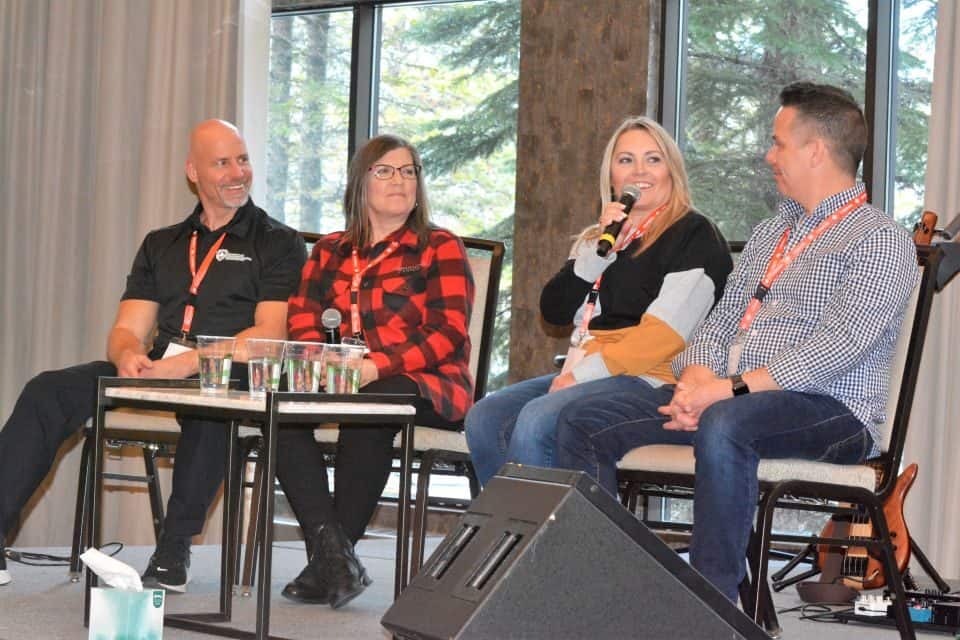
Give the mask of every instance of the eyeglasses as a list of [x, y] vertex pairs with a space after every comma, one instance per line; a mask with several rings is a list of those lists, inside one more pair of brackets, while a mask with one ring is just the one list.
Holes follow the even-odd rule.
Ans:
[[401, 178], [408, 180], [416, 180], [421, 170], [421, 165], [409, 164], [399, 167], [395, 167], [391, 165], [383, 164], [377, 164], [370, 167], [369, 171], [373, 173], [374, 177], [381, 180], [390, 180], [394, 175], [395, 171], [399, 171]]

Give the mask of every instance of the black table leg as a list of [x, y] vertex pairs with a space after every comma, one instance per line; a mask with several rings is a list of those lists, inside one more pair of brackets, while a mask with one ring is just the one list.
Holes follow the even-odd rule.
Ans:
[[399, 487], [397, 523], [398, 534], [397, 539], [397, 565], [395, 571], [394, 595], [396, 599], [407, 584], [409, 573], [410, 552], [409, 547], [410, 525], [410, 489], [412, 474], [414, 423], [412, 417], [403, 424], [401, 431], [401, 469]]

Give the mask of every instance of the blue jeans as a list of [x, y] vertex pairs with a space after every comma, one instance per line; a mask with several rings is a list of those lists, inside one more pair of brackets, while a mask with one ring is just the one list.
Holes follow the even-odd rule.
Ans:
[[556, 467], [582, 470], [596, 478], [607, 491], [616, 496], [616, 462], [632, 448], [654, 444], [692, 444], [696, 458], [694, 497], [694, 526], [690, 549], [691, 564], [732, 601], [737, 601], [738, 587], [746, 572], [746, 551], [758, 498], [757, 468], [761, 458], [798, 458], [844, 464], [861, 462], [871, 450], [872, 440], [866, 429], [842, 403], [828, 396], [785, 391], [756, 392], [717, 402], [702, 413], [697, 432], [671, 431], [661, 428], [667, 419], [656, 408], [669, 403], [673, 392], [672, 384], [655, 389], [640, 378], [628, 378], [633, 389], [587, 398], [562, 412], [557, 425]]
[[582, 383], [551, 393], [547, 393], [556, 374], [551, 374], [513, 384], [484, 398], [471, 409], [465, 419], [465, 433], [470, 453], [479, 482], [484, 486], [503, 464], [509, 462], [553, 468], [557, 420], [562, 410], [595, 394], [618, 391], [626, 377], [616, 376]]

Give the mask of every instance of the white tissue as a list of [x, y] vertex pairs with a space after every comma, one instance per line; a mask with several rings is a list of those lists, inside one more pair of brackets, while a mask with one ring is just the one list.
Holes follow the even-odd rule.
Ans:
[[123, 590], [141, 592], [143, 588], [140, 576], [134, 568], [91, 547], [79, 557], [87, 566], [91, 570], [112, 587]]

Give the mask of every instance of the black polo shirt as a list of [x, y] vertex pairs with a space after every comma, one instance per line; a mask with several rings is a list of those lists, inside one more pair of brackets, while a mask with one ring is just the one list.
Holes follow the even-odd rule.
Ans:
[[233, 335], [253, 325], [256, 305], [264, 301], [286, 301], [297, 289], [306, 255], [305, 242], [295, 230], [270, 217], [250, 200], [237, 211], [233, 218], [225, 227], [210, 232], [200, 221], [201, 205], [183, 222], [150, 232], [145, 238], [135, 258], [122, 299], [138, 299], [158, 302], [158, 333], [150, 357], [161, 357], [171, 337], [180, 335], [191, 276], [189, 262], [190, 237], [195, 229], [198, 233], [197, 258], [198, 269], [209, 249], [224, 232], [226, 236], [198, 290], [195, 313], [190, 338], [200, 334]]

